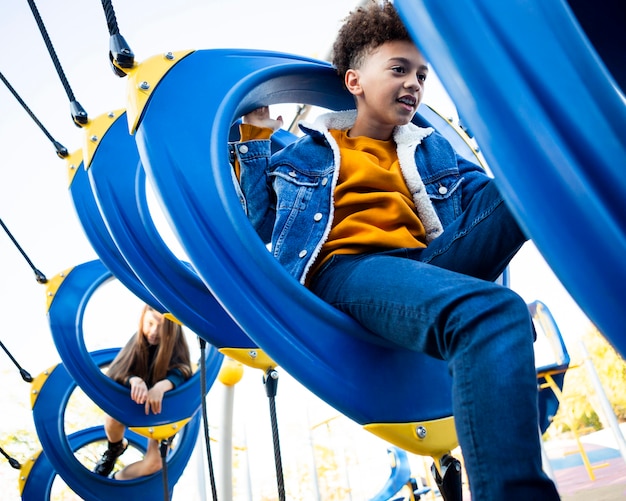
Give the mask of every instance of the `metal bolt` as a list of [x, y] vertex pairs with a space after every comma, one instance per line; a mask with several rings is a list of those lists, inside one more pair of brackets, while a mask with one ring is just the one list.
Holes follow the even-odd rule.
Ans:
[[149, 83], [145, 81], [144, 81], [139, 84], [139, 88], [142, 90], [148, 90], [150, 87]]
[[93, 142], [97, 142], [98, 141], [98, 137], [96, 135], [92, 135], [94, 136], [91, 136], [90, 140]]
[[108, 113], [108, 117], [110, 118], [114, 118], [115, 117], [115, 113], [111, 111], [111, 112]]
[[270, 377], [275, 380], [278, 379], [279, 376], [277, 371], [276, 370], [272, 370], [269, 374]]
[[416, 429], [416, 433], [418, 438], [421, 439], [425, 439], [427, 434], [427, 432], [426, 428], [422, 426], [418, 426]]
[[250, 358], [254, 359], [255, 358], [257, 357], [257, 353], [256, 350], [250, 350], [249, 353]]
[[172, 52], [167, 52], [164, 56], [165, 58], [169, 60], [173, 60], [174, 58], [174, 56]]

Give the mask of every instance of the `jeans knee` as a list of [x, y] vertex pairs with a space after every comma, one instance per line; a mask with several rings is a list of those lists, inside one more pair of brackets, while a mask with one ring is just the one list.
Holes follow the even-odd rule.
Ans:
[[496, 344], [502, 349], [507, 346], [511, 349], [525, 345], [531, 347], [533, 340], [533, 331], [530, 313], [526, 304], [522, 297], [510, 289], [496, 284], [485, 283], [483, 288], [475, 293], [464, 307], [466, 328], [472, 332], [469, 342], [473, 344], [481, 342], [485, 343]]

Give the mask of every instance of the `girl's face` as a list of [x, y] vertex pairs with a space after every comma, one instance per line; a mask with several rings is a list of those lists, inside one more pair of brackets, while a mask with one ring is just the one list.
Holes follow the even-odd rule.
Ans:
[[164, 320], [163, 315], [153, 310], [148, 310], [144, 315], [143, 319], [142, 332], [147, 342], [151, 345], [159, 345], [161, 338], [161, 330]]

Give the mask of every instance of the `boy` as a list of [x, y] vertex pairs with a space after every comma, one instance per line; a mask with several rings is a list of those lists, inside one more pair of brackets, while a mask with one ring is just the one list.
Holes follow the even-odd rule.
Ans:
[[430, 128], [419, 128], [410, 123], [423, 97], [429, 67], [389, 2], [373, 2], [349, 14], [333, 46], [333, 63], [356, 102], [356, 111], [330, 113], [319, 117], [313, 125], [300, 124], [304, 136], [269, 159], [269, 137], [283, 122], [271, 119], [267, 106], [245, 116], [241, 129], [243, 145], [236, 148], [236, 168], [250, 221], [284, 267], [322, 299], [348, 314], [384, 341], [447, 361], [453, 377], [453, 404], [456, 428], [465, 461], [473, 500], [559, 500], [556, 488], [541, 470], [532, 322], [525, 302], [511, 290], [493, 283], [526, 240], [491, 180], [479, 167], [457, 156], [447, 141]]

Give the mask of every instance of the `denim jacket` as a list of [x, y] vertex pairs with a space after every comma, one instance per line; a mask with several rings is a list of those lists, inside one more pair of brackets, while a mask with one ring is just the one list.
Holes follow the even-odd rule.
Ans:
[[[271, 156], [269, 140], [255, 140], [238, 143], [234, 149], [240, 163], [239, 195], [248, 218], [263, 241], [271, 244], [272, 253], [291, 275], [304, 284], [309, 270], [315, 261], [331, 229], [334, 211], [334, 192], [341, 162], [339, 148], [328, 129], [348, 129], [355, 123], [356, 110], [323, 114], [312, 125], [301, 122], [300, 127], [305, 135]], [[449, 142], [433, 129], [409, 124], [395, 128], [394, 134], [401, 170], [414, 201], [418, 215], [426, 231], [427, 243], [443, 232], [447, 225], [459, 216], [472, 196], [486, 184], [489, 178], [481, 168], [456, 154]]]

